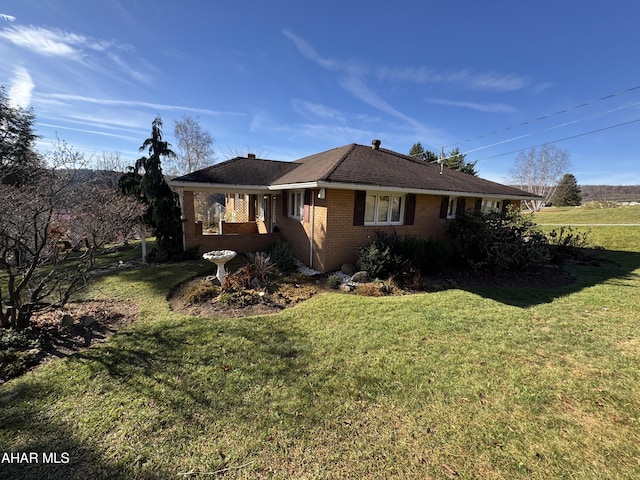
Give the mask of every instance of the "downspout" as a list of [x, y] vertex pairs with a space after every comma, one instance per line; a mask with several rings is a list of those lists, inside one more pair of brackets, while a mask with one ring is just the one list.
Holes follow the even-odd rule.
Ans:
[[310, 245], [309, 268], [313, 269], [313, 254], [314, 250], [313, 248], [315, 229], [315, 195], [313, 191], [311, 191], [311, 228]]
[[179, 188], [178, 192], [181, 214], [182, 233], [183, 241], [183, 249], [185, 252], [187, 248], [186, 243], [186, 220], [184, 209], [184, 190]]

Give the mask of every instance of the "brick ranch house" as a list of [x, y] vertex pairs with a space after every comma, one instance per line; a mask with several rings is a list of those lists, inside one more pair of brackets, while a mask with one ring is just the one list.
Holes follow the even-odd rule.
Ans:
[[[336, 271], [344, 264], [356, 262], [356, 249], [371, 242], [378, 231], [427, 238], [444, 238], [447, 220], [455, 217], [457, 211], [468, 209], [486, 212], [505, 209], [509, 204], [519, 205], [522, 200], [539, 198], [521, 190], [441, 167], [435, 163], [427, 163], [393, 151], [380, 148], [380, 141], [374, 140], [371, 147], [352, 144], [319, 153], [291, 162], [258, 159], [253, 155], [235, 158], [174, 179], [169, 183], [179, 194], [184, 222], [184, 244], [186, 248], [198, 247], [200, 254], [212, 250], [229, 249], [242, 252], [266, 250], [280, 237], [292, 246], [297, 257], [308, 266], [320, 272]], [[222, 222], [222, 231], [217, 234], [203, 234], [202, 222], [195, 222], [194, 192], [225, 193], [227, 212], [238, 213], [231, 221]]]

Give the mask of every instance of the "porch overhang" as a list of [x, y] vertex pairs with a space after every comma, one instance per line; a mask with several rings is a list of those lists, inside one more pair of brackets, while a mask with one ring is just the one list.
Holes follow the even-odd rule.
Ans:
[[169, 185], [173, 188], [180, 191], [188, 191], [212, 193], [233, 193], [256, 194], [267, 194], [271, 192], [268, 186], [256, 185], [228, 184], [217, 184], [198, 182], [192, 182], [170, 181]]

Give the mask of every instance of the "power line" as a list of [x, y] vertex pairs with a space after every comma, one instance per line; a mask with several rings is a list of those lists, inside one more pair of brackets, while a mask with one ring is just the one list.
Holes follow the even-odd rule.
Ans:
[[[547, 144], [552, 143], [556, 143], [569, 140], [576, 138], [585, 136], [616, 128], [639, 122], [640, 122], [640, 118], [636, 119], [614, 125], [609, 126], [586, 132], [550, 141], [535, 145], [522, 148], [515, 150], [486, 157], [476, 160], [476, 162], [495, 158], [520, 152], [528, 149], [540, 147]], [[469, 152], [466, 152], [462, 154], [465, 154]]]
[[504, 140], [469, 150], [465, 153], [472, 153], [496, 146], [508, 143], [542, 133], [575, 124], [585, 120], [620, 111], [633, 106], [640, 105], [640, 102], [632, 102], [632, 103], [603, 112], [601, 112], [578, 119], [560, 124], [540, 130]]
[[635, 91], [640, 89], [640, 85], [638, 85], [600, 98], [589, 101], [549, 114], [520, 123], [520, 124], [511, 126], [485, 134], [463, 140], [462, 141], [444, 146], [444, 148], [448, 148], [466, 143], [470, 141], [481, 139], [531, 124], [543, 120], [547, 119], [582, 108], [588, 106], [616, 97]]

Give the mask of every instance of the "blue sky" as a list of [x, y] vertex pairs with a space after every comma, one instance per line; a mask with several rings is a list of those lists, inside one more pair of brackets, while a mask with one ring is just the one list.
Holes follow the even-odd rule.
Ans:
[[640, 184], [640, 4], [636, 1], [440, 1], [267, 1], [66, 0], [7, 0], [0, 2], [0, 83], [7, 86], [12, 102], [35, 109], [40, 151], [50, 149], [57, 136], [90, 156], [114, 151], [133, 163], [156, 115], [163, 117], [165, 138], [174, 144], [173, 123], [188, 114], [213, 136], [219, 162], [233, 155], [253, 152], [264, 158], [290, 160], [351, 143], [369, 145], [374, 138], [382, 139], [382, 146], [405, 154], [418, 141], [431, 150], [458, 148], [474, 161], [482, 177], [505, 183], [519, 150], [549, 142], [569, 151], [572, 172], [581, 184]]

